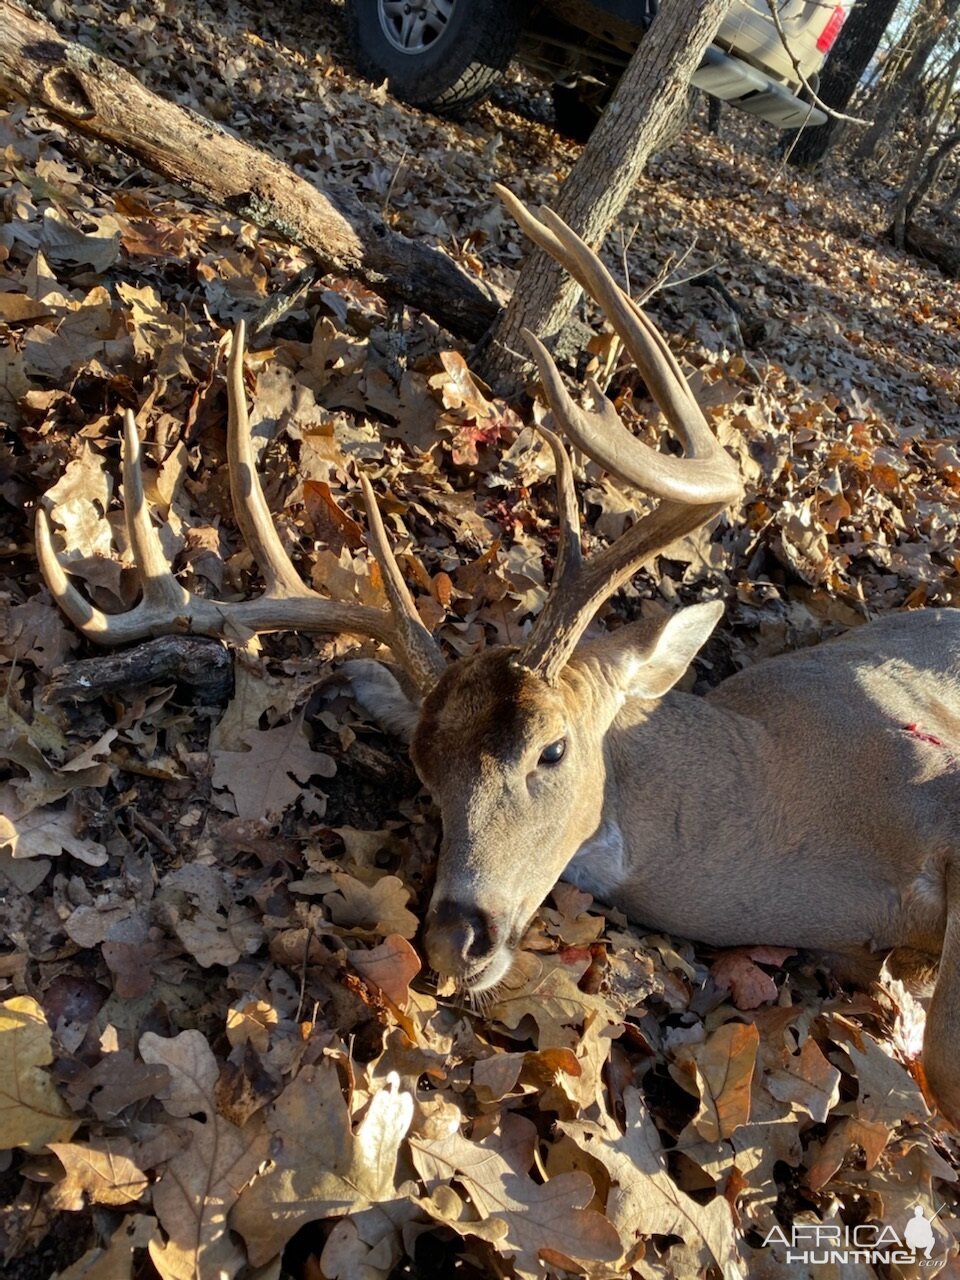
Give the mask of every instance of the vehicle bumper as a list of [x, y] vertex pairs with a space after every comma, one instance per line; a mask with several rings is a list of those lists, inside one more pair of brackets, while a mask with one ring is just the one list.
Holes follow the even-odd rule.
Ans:
[[704, 61], [692, 77], [692, 83], [697, 87], [724, 101], [730, 102], [739, 109], [755, 115], [781, 128], [813, 127], [826, 123], [826, 114], [799, 98], [787, 88], [740, 59], [711, 46], [707, 51]]

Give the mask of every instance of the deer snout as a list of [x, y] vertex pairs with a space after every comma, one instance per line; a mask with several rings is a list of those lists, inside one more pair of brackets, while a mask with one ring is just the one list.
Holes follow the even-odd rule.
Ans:
[[442, 975], [469, 978], [471, 974], [481, 969], [496, 949], [498, 930], [491, 916], [474, 905], [444, 898], [430, 909], [425, 940], [427, 953], [431, 966]]

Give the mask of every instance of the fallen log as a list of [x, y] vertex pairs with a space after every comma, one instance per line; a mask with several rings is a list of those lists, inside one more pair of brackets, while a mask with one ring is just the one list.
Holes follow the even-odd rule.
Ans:
[[321, 190], [264, 151], [246, 143], [198, 113], [169, 102], [148, 89], [115, 62], [64, 38], [49, 25], [5, 0], [0, 0], [0, 94], [23, 99], [69, 128], [115, 146], [146, 167], [220, 207], [253, 222], [267, 232], [311, 251], [321, 272], [343, 274], [360, 280], [388, 300], [416, 306], [456, 335], [475, 341], [485, 333], [499, 312], [499, 300], [445, 254], [395, 232], [360, 204], [352, 193], [338, 189]]
[[[955, 240], [938, 233], [936, 229], [907, 223], [904, 232], [903, 248], [916, 257], [935, 264], [943, 274], [954, 279], [960, 279], [960, 249]], [[887, 230], [887, 238], [893, 243], [895, 238], [893, 227]]]
[[231, 652], [218, 640], [186, 635], [170, 635], [158, 637], [120, 652], [103, 654], [69, 663], [54, 670], [44, 693], [45, 700], [53, 703], [85, 702], [113, 693], [140, 692], [149, 687], [176, 685], [187, 691], [193, 705], [224, 706], [232, 695], [234, 686]]

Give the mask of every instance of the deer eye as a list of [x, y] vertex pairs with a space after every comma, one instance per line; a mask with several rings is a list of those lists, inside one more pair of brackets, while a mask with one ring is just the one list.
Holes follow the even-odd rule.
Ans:
[[566, 738], [561, 738], [550, 744], [541, 752], [538, 763], [542, 765], [555, 765], [563, 758], [566, 748]]

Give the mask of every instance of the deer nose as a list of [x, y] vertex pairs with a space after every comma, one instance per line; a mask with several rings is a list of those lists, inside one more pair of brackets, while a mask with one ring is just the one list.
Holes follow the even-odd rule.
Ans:
[[441, 973], [447, 974], [465, 971], [489, 954], [495, 945], [496, 928], [491, 917], [477, 906], [446, 899], [436, 904], [431, 912], [426, 937], [426, 947], [432, 965]]

